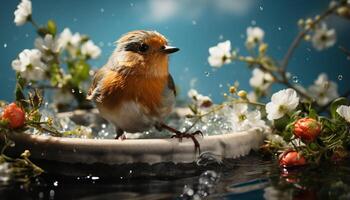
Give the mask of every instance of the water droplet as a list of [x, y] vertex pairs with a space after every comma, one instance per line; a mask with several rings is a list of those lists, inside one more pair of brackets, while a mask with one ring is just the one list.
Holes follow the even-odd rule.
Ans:
[[299, 81], [299, 80], [297, 76], [293, 76], [292, 79], [292, 80], [294, 83], [298, 83]]
[[71, 89], [71, 91], [74, 95], [75, 92], [75, 89]]
[[92, 176], [91, 179], [94, 180], [99, 180], [100, 178], [96, 176]]
[[105, 11], [104, 8], [101, 8], [100, 11], [102, 13], [106, 12]]
[[100, 47], [103, 47], [104, 45], [104, 43], [105, 42], [101, 41], [98, 43]]
[[39, 199], [43, 199], [44, 195], [44, 193], [43, 192], [39, 192], [38, 197], [39, 195]]
[[219, 84], [219, 88], [222, 88], [223, 86], [223, 84]]
[[73, 18], [73, 22], [77, 22], [79, 20], [77, 18]]
[[207, 77], [209, 77], [210, 76], [210, 72], [207, 72], [206, 70], [205, 75]]
[[7, 43], [4, 43], [3, 47], [6, 48], [7, 48]]
[[27, 34], [26, 32], [25, 37], [28, 38], [29, 36], [28, 32]]
[[109, 45], [109, 47], [113, 45], [112, 42], [108, 42], [107, 45], [108, 47]]
[[134, 3], [130, 3], [130, 6], [133, 7], [134, 5]]
[[256, 25], [256, 21], [254, 20], [252, 20], [251, 23], [251, 25]]
[[221, 33], [219, 36], [219, 40], [223, 40], [224, 37]]
[[130, 169], [129, 174], [132, 174], [134, 172], [131, 170]]
[[102, 124], [101, 127], [103, 129], [104, 129], [108, 126], [106, 124]]
[[281, 31], [282, 29], [282, 27], [278, 27], [278, 30]]
[[263, 9], [263, 6], [259, 6], [260, 11], [263, 11], [264, 7]]
[[54, 181], [53, 185], [56, 187], [58, 186], [58, 181]]
[[192, 20], [192, 24], [195, 25], [197, 24], [196, 20]]
[[52, 200], [54, 196], [55, 195], [55, 191], [54, 190], [50, 190], [49, 195]]
[[343, 77], [340, 73], [338, 76], [338, 80], [342, 80], [343, 78]]

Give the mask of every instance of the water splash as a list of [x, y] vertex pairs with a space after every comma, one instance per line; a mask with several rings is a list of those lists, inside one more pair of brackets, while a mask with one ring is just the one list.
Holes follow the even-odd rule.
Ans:
[[343, 77], [340, 73], [337, 78], [339, 79], [337, 80], [342, 80], [343, 78]]
[[299, 83], [299, 79], [298, 76], [293, 76], [292, 79], [293, 83]]
[[192, 187], [188, 185], [185, 185], [183, 189], [183, 193], [180, 195], [179, 199], [187, 200], [188, 199], [192, 199], [199, 200], [204, 198], [208, 196], [214, 192], [215, 191], [215, 187], [218, 183], [220, 179], [220, 175], [216, 172], [211, 170], [208, 170], [201, 174], [198, 179], [198, 184], [197, 188]]

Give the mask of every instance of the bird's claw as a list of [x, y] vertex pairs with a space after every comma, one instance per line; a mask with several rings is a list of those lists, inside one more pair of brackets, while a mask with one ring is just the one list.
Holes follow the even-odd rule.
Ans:
[[188, 133], [176, 132], [176, 134], [171, 136], [171, 138], [178, 138], [181, 143], [183, 137], [184, 138], [191, 138], [195, 145], [195, 151], [196, 153], [198, 148], [199, 154], [201, 153], [200, 146], [199, 142], [198, 141], [195, 136], [197, 135], [201, 135], [203, 138], [203, 134], [202, 131], [198, 130], [192, 133]]

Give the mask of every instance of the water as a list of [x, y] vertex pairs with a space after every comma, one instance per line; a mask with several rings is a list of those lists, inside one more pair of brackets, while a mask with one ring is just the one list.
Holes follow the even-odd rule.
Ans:
[[44, 174], [36, 178], [25, 184], [17, 184], [13, 183], [8, 185], [1, 184], [0, 196], [4, 199], [35, 199], [39, 198], [48, 199], [82, 199], [86, 200], [95, 199], [176, 199], [182, 200], [201, 199], [204, 197], [211, 199], [309, 199], [349, 199], [350, 195], [350, 173], [349, 163], [341, 163], [334, 165], [330, 165], [326, 164], [319, 167], [310, 167], [286, 172], [276, 167], [277, 165], [276, 161], [252, 153], [252, 154], [244, 158], [224, 162], [220, 165], [211, 166], [195, 172], [194, 174], [180, 177], [168, 177], [146, 176], [141, 177], [133, 176], [133, 172], [119, 178], [96, 177], [91, 174], [77, 177], [73, 176], [64, 176], [56, 174]]

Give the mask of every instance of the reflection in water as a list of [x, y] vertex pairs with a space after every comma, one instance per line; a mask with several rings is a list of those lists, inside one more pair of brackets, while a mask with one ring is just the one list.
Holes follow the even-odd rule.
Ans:
[[[155, 176], [154, 174], [140, 176], [136, 176], [137, 172], [133, 171], [127, 175], [119, 178], [101, 177], [97, 177], [90, 174], [86, 176], [72, 177], [50, 174], [44, 174], [24, 184], [11, 181], [1, 182], [0, 191], [1, 199], [21, 199], [25, 198], [42, 199], [118, 199], [202, 199], [209, 197], [212, 199], [350, 199], [350, 175], [349, 160], [345, 163], [331, 164], [325, 164], [319, 167], [309, 166], [302, 168], [287, 170], [281, 170], [277, 168], [274, 160], [264, 158], [256, 154], [252, 154], [244, 158], [228, 161], [224, 161], [220, 164], [208, 164], [204, 170], [194, 172], [190, 175], [174, 177]], [[1, 177], [6, 177], [5, 170], [0, 170]]]

